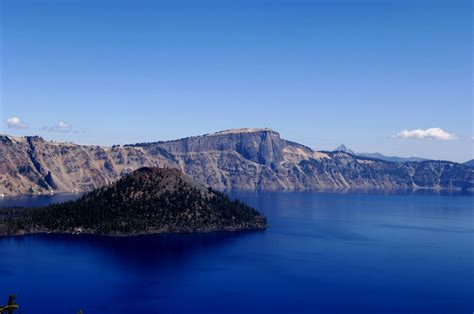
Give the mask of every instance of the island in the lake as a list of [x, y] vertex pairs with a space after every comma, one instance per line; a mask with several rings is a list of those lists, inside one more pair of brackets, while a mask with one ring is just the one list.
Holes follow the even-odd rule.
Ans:
[[145, 167], [132, 172], [112, 184], [96, 189], [76, 200], [39, 208], [0, 208], [0, 236], [50, 232], [59, 233], [85, 233], [111, 235], [130, 235], [160, 233], [229, 231], [261, 229], [266, 228], [266, 218], [255, 209], [237, 200], [232, 200], [226, 195], [204, 186], [183, 174], [180, 170], [169, 168], [165, 169]]

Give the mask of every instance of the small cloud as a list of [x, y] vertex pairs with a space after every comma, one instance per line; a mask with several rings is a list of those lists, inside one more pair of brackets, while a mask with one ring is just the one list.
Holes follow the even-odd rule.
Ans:
[[63, 121], [59, 121], [55, 126], [41, 128], [41, 130], [43, 130], [51, 132], [58, 132], [65, 133], [70, 132], [72, 131], [72, 127], [70, 124]]
[[420, 129], [410, 130], [404, 130], [393, 136], [393, 137], [397, 138], [416, 139], [423, 139], [446, 140], [452, 140], [457, 139], [457, 135], [453, 133], [449, 133], [439, 128], [431, 128], [424, 130]]
[[16, 117], [12, 117], [8, 119], [7, 120], [7, 124], [8, 128], [13, 129], [27, 129], [28, 127], [28, 125], [20, 119]]

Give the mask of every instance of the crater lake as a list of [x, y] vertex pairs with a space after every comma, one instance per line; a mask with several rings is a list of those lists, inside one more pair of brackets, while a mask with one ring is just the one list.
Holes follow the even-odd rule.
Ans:
[[[472, 194], [424, 192], [415, 193], [255, 192], [232, 192], [231, 196], [242, 200], [264, 213], [268, 219], [268, 229], [263, 231], [186, 234], [170, 234], [123, 237], [84, 235], [41, 234], [0, 238], [0, 303], [6, 303], [9, 294], [15, 293], [22, 313], [72, 314], [82, 309], [85, 314], [100, 313], [432, 313], [472, 313], [474, 309], [474, 198]], [[51, 203], [75, 198], [79, 195], [3, 197], [0, 206], [41, 206]]]

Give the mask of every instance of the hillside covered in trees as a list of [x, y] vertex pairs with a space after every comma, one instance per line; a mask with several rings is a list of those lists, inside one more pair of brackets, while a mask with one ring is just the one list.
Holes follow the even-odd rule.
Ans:
[[77, 200], [40, 208], [5, 208], [0, 210], [0, 235], [10, 235], [41, 232], [55, 232], [88, 233], [119, 235], [173, 232], [192, 232], [231, 231], [251, 229], [262, 229], [266, 227], [266, 218], [256, 210], [237, 200], [232, 200], [226, 195], [199, 184], [176, 169], [148, 168], [141, 168], [129, 174], [110, 185], [99, 188], [83, 196]]

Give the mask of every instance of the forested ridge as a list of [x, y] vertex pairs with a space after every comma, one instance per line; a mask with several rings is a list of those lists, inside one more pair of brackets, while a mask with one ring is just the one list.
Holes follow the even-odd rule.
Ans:
[[104, 234], [133, 234], [171, 232], [202, 232], [224, 230], [259, 229], [266, 227], [266, 219], [258, 211], [238, 200], [232, 200], [226, 195], [200, 185], [176, 169], [142, 168], [124, 177], [113, 184], [99, 188], [83, 196], [78, 200], [55, 204], [40, 208], [19, 208], [1, 209], [2, 234], [13, 234], [37, 232], [82, 232]]

